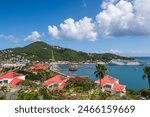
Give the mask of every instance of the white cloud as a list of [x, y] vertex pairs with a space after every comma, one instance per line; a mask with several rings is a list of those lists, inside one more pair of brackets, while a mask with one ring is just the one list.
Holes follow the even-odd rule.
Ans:
[[123, 52], [119, 50], [115, 49], [111, 49], [107, 51], [103, 51], [102, 53], [107, 53], [118, 54], [122, 54]]
[[95, 25], [92, 20], [91, 18], [85, 17], [84, 18], [80, 20], [75, 22], [72, 18], [66, 19], [63, 24], [62, 22], [60, 25], [60, 29], [59, 29], [55, 26], [48, 26], [48, 30], [51, 37], [55, 39], [68, 39], [73, 40], [71, 39], [78, 40], [83, 40], [85, 39], [91, 41], [95, 41], [97, 39], [97, 35], [98, 35], [95, 29]]
[[16, 43], [18, 42], [18, 40], [15, 36], [11, 35], [8, 35], [0, 34], [0, 39], [3, 39], [12, 41]]
[[24, 40], [25, 41], [29, 41], [33, 42], [40, 41], [40, 39], [38, 39], [42, 36], [38, 33], [40, 32], [35, 31], [30, 34], [32, 35], [28, 35]]
[[122, 53], [122, 51], [115, 49], [111, 49], [110, 48], [109, 53], [118, 54]]
[[108, 0], [104, 2], [103, 1], [102, 8], [103, 10], [96, 16], [96, 20], [98, 24], [100, 33], [102, 33], [107, 36], [116, 36], [141, 35], [150, 35], [150, 13], [149, 11], [150, 7], [150, 0], [136, 0], [132, 2], [131, 2], [127, 0], [119, 0], [116, 4], [116, 0]]
[[102, 9], [99, 14], [96, 15], [96, 19], [94, 22], [91, 18], [85, 17], [77, 21], [71, 18], [66, 19], [63, 24], [62, 22], [59, 27], [55, 26], [48, 26], [49, 35], [54, 39], [58, 39], [83, 40], [93, 41], [97, 40], [98, 36], [102, 35], [109, 36], [149, 36], [150, 34], [150, 11], [149, 13], [150, 7], [150, 0], [104, 0], [101, 6]]

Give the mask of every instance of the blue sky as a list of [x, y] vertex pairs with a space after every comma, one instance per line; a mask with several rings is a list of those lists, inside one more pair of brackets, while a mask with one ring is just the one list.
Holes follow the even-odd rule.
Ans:
[[40, 40], [48, 43], [52, 45], [58, 45], [64, 47], [87, 52], [92, 52], [103, 53], [108, 52], [128, 56], [150, 56], [150, 29], [148, 26], [150, 25], [150, 21], [147, 20], [150, 18], [149, 8], [150, 8], [150, 0], [141, 1], [143, 0], [79, 0], [0, 0], [0, 48], [1, 50], [6, 48], [21, 47]]

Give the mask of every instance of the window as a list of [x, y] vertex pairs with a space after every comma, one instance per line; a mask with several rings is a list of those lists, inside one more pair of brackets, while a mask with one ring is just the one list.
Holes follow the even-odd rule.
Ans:
[[0, 81], [0, 84], [2, 84], [2, 81]]
[[8, 80], [4, 80], [4, 82], [3, 80], [4, 84], [8, 84]]
[[111, 85], [105, 85], [105, 88], [111, 88]]

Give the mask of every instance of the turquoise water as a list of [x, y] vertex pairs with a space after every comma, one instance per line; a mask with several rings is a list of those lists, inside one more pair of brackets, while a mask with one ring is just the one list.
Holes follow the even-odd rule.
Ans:
[[[145, 89], [143, 88], [148, 88], [148, 83], [147, 79], [143, 80], [142, 78], [143, 74], [144, 74], [143, 69], [144, 66], [106, 66], [108, 70], [108, 75], [109, 75], [118, 79], [119, 79], [120, 84], [126, 85], [127, 89], [138, 90]], [[68, 70], [70, 66], [71, 65], [59, 65], [60, 67], [60, 72], [70, 75], [74, 75], [89, 76], [93, 81], [97, 80], [97, 79], [94, 74], [94, 72], [96, 69], [94, 64], [81, 64], [83, 65], [78, 65], [78, 70], [76, 71], [70, 71]], [[150, 57], [148, 60], [150, 61]]]

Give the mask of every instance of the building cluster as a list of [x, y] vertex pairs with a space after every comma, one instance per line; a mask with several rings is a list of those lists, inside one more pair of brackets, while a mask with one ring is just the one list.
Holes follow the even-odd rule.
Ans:
[[[113, 78], [110, 76], [105, 76], [104, 78], [100, 79], [99, 79], [96, 81], [95, 82], [97, 85], [101, 87], [103, 91], [110, 92], [108, 93], [116, 95], [121, 96], [125, 95], [126, 91], [126, 86], [119, 84], [119, 80], [115, 78]], [[18, 73], [10, 71], [10, 72], [4, 74], [0, 76], [0, 87], [5, 86], [14, 86], [23, 81], [24, 79], [25, 81], [25, 75]], [[70, 79], [73, 79], [70, 77], [62, 75], [57, 75], [53, 77], [52, 77], [40, 84], [42, 86], [44, 86], [52, 90], [57, 88], [59, 89], [63, 89], [65, 86], [66, 82]], [[34, 72], [33, 73], [36, 71], [36, 72], [40, 70], [46, 70], [47, 68], [48, 67], [42, 64], [36, 64], [31, 66], [27, 69]], [[80, 79], [80, 80], [85, 79], [80, 76], [77, 76], [72, 78]]]

